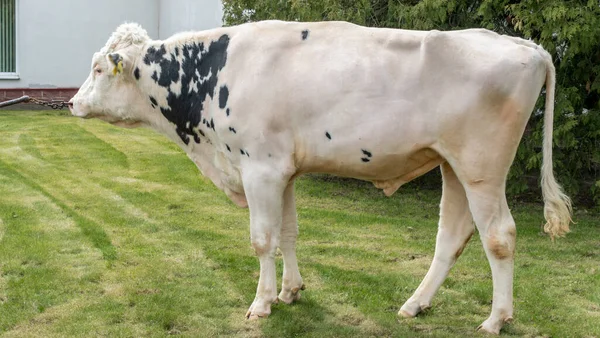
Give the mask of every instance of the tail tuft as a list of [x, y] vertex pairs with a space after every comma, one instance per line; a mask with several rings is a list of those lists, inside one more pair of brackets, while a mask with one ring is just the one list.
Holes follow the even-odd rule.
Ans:
[[563, 236], [570, 231], [569, 226], [572, 221], [571, 217], [572, 211], [571, 199], [564, 193], [552, 176], [551, 182], [545, 182], [544, 178], [542, 178], [542, 189], [544, 197], [544, 216], [546, 220], [546, 224], [544, 226], [544, 231], [549, 234], [552, 239]]
[[569, 226], [571, 222], [572, 207], [570, 198], [566, 195], [554, 177], [552, 156], [553, 136], [552, 138], [555, 86], [555, 69], [550, 54], [538, 46], [540, 52], [545, 59], [547, 72], [546, 75], [546, 96], [544, 118], [543, 155], [543, 164], [541, 170], [541, 183], [544, 202], [544, 216], [547, 222], [544, 227], [544, 231], [550, 235], [553, 241], [555, 237], [562, 237], [570, 231]]

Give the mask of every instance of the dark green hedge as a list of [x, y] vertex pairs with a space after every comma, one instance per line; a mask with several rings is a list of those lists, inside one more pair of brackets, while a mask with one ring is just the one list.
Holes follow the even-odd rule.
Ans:
[[[333, 20], [344, 20], [367, 26], [428, 30], [432, 29], [447, 30], [480, 27], [487, 28], [500, 33], [532, 39], [540, 44], [552, 54], [557, 71], [557, 84], [554, 129], [554, 168], [559, 181], [579, 205], [600, 206], [600, 8], [600, 3], [596, 0], [585, 1], [537, 0], [513, 1], [503, 0], [343, 0], [224, 0], [224, 21], [229, 25], [268, 19], [310, 21]], [[539, 198], [539, 169], [541, 162], [543, 107], [544, 100], [540, 99], [535, 112], [530, 120], [509, 177], [508, 191], [511, 196]]]

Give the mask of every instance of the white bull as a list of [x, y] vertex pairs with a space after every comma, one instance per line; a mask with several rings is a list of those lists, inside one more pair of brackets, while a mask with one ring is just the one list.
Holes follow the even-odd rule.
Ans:
[[[516, 230], [505, 196], [506, 177], [525, 127], [544, 83], [546, 87], [545, 129], [543, 148], [542, 185], [545, 204], [546, 231], [553, 237], [567, 233], [571, 217], [570, 202], [556, 182], [552, 170], [552, 131], [555, 72], [549, 53], [532, 42], [480, 29], [446, 32], [366, 28], [342, 22], [296, 23], [269, 21], [204, 31], [178, 34], [164, 41], [153, 41], [138, 24], [121, 24], [102, 50], [94, 55], [91, 74], [71, 102], [72, 115], [87, 118], [96, 117], [120, 126], [150, 126], [178, 143], [206, 176], [238, 205], [250, 207], [251, 242], [260, 261], [260, 276], [255, 299], [246, 318], [268, 317], [273, 301], [290, 303], [299, 298], [303, 284], [294, 251], [298, 232], [293, 180], [303, 173], [322, 172], [371, 181], [387, 195], [393, 194], [401, 185], [439, 166], [443, 176], [443, 193], [435, 254], [429, 271], [411, 298], [400, 308], [399, 315], [410, 318], [429, 306], [432, 299], [477, 226], [492, 271], [493, 281], [492, 313], [479, 329], [496, 334], [513, 315], [513, 260]], [[277, 247], [282, 251], [284, 263], [282, 290], [277, 296], [275, 257]]]

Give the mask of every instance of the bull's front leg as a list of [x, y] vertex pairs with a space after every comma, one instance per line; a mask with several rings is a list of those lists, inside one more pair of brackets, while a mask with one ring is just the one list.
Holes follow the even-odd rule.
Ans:
[[297, 214], [295, 204], [294, 187], [294, 183], [290, 182], [285, 190], [284, 195], [283, 222], [281, 232], [280, 247], [283, 257], [283, 269], [282, 288], [278, 298], [285, 303], [289, 304], [300, 298], [300, 290], [304, 289], [302, 278], [299, 271], [296, 255], [296, 241], [298, 233]]
[[256, 296], [246, 315], [248, 319], [266, 318], [271, 312], [271, 304], [278, 300], [277, 293], [275, 256], [276, 250], [279, 245], [281, 236], [281, 227], [283, 218], [284, 192], [290, 178], [282, 177], [281, 173], [273, 172], [264, 168], [253, 168], [246, 171], [243, 177], [244, 188], [250, 211], [250, 228], [251, 242], [260, 263], [260, 274]]

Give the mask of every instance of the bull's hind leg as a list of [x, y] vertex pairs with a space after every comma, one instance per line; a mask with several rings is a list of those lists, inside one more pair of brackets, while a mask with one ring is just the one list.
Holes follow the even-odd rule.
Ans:
[[398, 314], [404, 317], [412, 317], [416, 315], [422, 310], [429, 307], [433, 297], [447, 276], [449, 271], [464, 249], [474, 231], [474, 227], [465, 192], [455, 173], [448, 163], [443, 163], [441, 167], [443, 180], [443, 190], [440, 208], [440, 217], [434, 257], [430, 269], [417, 289], [401, 308]]
[[516, 229], [514, 220], [510, 212], [505, 195], [504, 180], [496, 183], [493, 179], [487, 182], [471, 181], [465, 185], [471, 211], [480, 235], [481, 240], [492, 271], [493, 285], [492, 314], [477, 328], [489, 333], [498, 334], [504, 323], [512, 321], [513, 311], [513, 267], [516, 238]]
[[[491, 316], [480, 325], [479, 329], [489, 333], [498, 334], [504, 323], [512, 320], [513, 310], [513, 260], [516, 238], [516, 227], [508, 206], [505, 193], [506, 178], [517, 148], [519, 138], [514, 135], [523, 129], [519, 128], [510, 129], [498, 126], [494, 137], [476, 137], [466, 145], [460, 159], [446, 157], [455, 170], [465, 190], [470, 210], [481, 239], [483, 246], [491, 268], [493, 283], [493, 299]], [[495, 152], [481, 150], [483, 149], [495, 149]], [[503, 146], [493, 147], [494, 142]]]
[[296, 256], [296, 241], [298, 233], [297, 214], [295, 204], [294, 187], [294, 183], [290, 182], [284, 193], [284, 198], [283, 221], [281, 232], [280, 247], [283, 257], [283, 268], [282, 289], [279, 295], [280, 300], [288, 304], [300, 298], [300, 292], [304, 287], [298, 267]]
[[454, 169], [465, 190], [470, 210], [491, 268], [493, 283], [493, 299], [491, 315], [478, 328], [489, 333], [498, 334], [504, 323], [512, 320], [513, 312], [513, 267], [516, 238], [516, 227], [508, 206], [505, 193], [506, 178], [514, 158], [529, 115], [537, 98], [537, 91], [533, 95], [529, 88], [514, 87], [520, 97], [506, 98], [502, 105], [482, 111], [479, 119], [472, 119], [464, 123], [464, 129], [472, 131], [468, 138], [462, 139], [447, 137], [448, 141], [440, 146], [440, 151]]
[[284, 192], [288, 183], [288, 178], [280, 177], [282, 174], [263, 168], [250, 168], [243, 176], [244, 187], [250, 211], [250, 228], [251, 242], [260, 263], [260, 274], [256, 296], [246, 315], [250, 320], [268, 316], [271, 312], [271, 304], [277, 301], [276, 269], [275, 260], [276, 249], [279, 245], [281, 234], [281, 227], [283, 218]]

